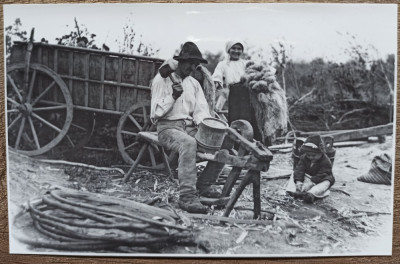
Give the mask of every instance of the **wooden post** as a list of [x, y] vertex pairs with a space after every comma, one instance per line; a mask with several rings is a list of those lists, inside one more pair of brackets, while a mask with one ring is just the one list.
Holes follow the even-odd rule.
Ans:
[[[238, 167], [233, 167], [227, 178], [226, 183], [224, 184], [222, 192], [221, 197], [226, 197], [230, 195], [231, 191], [239, 177], [240, 174], [242, 170], [242, 168]], [[240, 147], [238, 152], [238, 156], [243, 156], [247, 154], [247, 152], [244, 148]]]
[[225, 211], [223, 215], [225, 217], [229, 217], [230, 213], [232, 210], [238, 199], [242, 193], [246, 186], [253, 182], [253, 177], [256, 176], [257, 176], [257, 172], [253, 170], [249, 170], [246, 174], [245, 176], [238, 187], [235, 192], [230, 199], [228, 203]]
[[261, 193], [260, 184], [261, 186], [260, 179], [260, 171], [253, 171], [252, 177], [253, 187], [253, 194], [254, 212], [254, 219], [258, 219], [261, 215]]

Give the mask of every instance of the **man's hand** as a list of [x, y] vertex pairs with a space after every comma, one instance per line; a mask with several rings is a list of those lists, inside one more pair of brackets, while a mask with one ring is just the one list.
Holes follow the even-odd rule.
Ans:
[[172, 96], [175, 100], [180, 97], [183, 92], [183, 88], [181, 84], [182, 83], [177, 83], [179, 84], [173, 84], [172, 87], [173, 91]]

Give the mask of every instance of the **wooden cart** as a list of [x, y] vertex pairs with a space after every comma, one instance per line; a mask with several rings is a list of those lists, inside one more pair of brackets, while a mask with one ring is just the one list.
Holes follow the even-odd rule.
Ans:
[[[62, 141], [67, 141], [72, 148], [82, 145], [82, 139], [89, 139], [94, 127], [92, 122], [86, 122], [76, 125], [73, 120], [87, 112], [94, 113], [103, 113], [115, 115], [119, 118], [116, 137], [118, 148], [125, 162], [133, 164], [141, 143], [135, 139], [138, 132], [154, 129], [149, 119], [150, 111], [150, 84], [163, 60], [154, 58], [116, 53], [91, 49], [29, 42], [16, 42], [12, 47], [10, 63], [7, 68], [7, 112], [8, 142], [9, 148], [29, 156], [40, 155], [50, 150]], [[148, 149], [149, 160], [145, 165], [155, 168], [162, 167], [161, 159], [157, 157], [158, 153], [157, 145]], [[77, 133], [70, 133], [73, 129]]]

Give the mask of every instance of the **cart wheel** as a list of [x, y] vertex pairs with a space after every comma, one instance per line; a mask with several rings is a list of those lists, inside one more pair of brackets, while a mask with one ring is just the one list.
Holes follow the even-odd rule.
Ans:
[[54, 71], [43, 65], [37, 64], [29, 64], [28, 82], [24, 84], [25, 63], [18, 63], [10, 66], [7, 71], [7, 116], [8, 144], [9, 148], [26, 155], [31, 156], [43, 154], [58, 144], [63, 138], [69, 129], [73, 115], [73, 103], [68, 88], [64, 82]]
[[[156, 129], [150, 120], [150, 102], [147, 101], [135, 104], [123, 114], [119, 121], [117, 129], [117, 138], [118, 148], [125, 162], [129, 164], [133, 164], [139, 152], [143, 145], [143, 143], [137, 140], [138, 132], [145, 131], [155, 131]], [[162, 161], [161, 150], [157, 145], [149, 145], [140, 164], [141, 167], [155, 169], [163, 169], [164, 165]], [[169, 155], [167, 160], [173, 159], [173, 155]]]

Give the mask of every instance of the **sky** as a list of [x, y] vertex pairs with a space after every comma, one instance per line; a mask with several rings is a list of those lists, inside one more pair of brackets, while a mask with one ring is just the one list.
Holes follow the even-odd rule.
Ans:
[[74, 25], [74, 17], [88, 28], [89, 32], [97, 35], [96, 40], [99, 47], [104, 43], [118, 53], [118, 45], [114, 40], [123, 38], [123, 25], [133, 20], [134, 28], [145, 43], [149, 43], [155, 48], [160, 50], [157, 57], [164, 59], [170, 58], [183, 42], [194, 41], [203, 53], [207, 51], [214, 53], [224, 52], [225, 43], [231, 39], [245, 42], [245, 49], [256, 50], [263, 49], [267, 58], [272, 45], [276, 46], [279, 41], [285, 43], [290, 56], [294, 60], [310, 61], [315, 58], [337, 61], [344, 61], [349, 58], [344, 51], [350, 47], [349, 42], [367, 48], [374, 47], [374, 55], [385, 59], [388, 54], [397, 54], [397, 6], [385, 4], [228, 4], [171, 4], [138, 3], [134, 4], [64, 4], [42, 5], [4, 5], [4, 26], [12, 25], [16, 18], [20, 18], [24, 29], [28, 31], [34, 26], [36, 41], [43, 37], [55, 44], [55, 38], [68, 33]]

